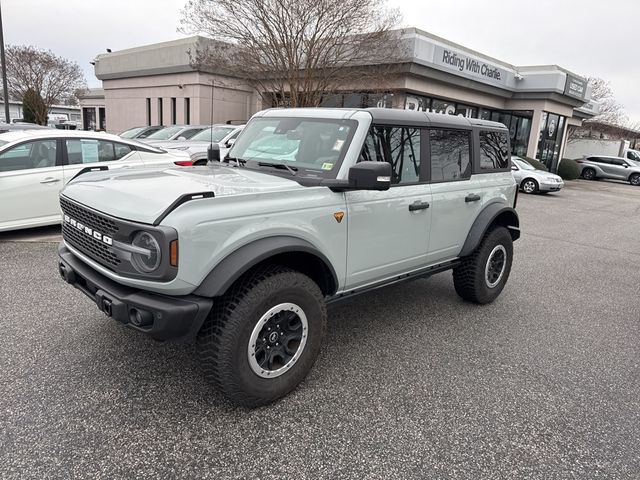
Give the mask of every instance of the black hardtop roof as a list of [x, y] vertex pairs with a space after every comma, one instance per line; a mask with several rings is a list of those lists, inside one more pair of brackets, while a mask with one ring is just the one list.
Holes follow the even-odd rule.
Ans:
[[458, 128], [481, 127], [506, 130], [506, 126], [501, 123], [496, 122], [453, 115], [401, 109], [379, 108], [368, 108], [363, 110], [368, 112], [372, 115], [374, 123], [381, 124], [391, 124], [413, 126], [423, 126], [454, 127]]

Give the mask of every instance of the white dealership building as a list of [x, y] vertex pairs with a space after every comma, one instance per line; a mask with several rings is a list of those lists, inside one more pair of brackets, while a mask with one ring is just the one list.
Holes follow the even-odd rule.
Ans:
[[[553, 170], [562, 156], [568, 125], [581, 125], [582, 120], [596, 115], [598, 106], [590, 100], [591, 91], [584, 78], [556, 65], [530, 66], [517, 66], [501, 61], [414, 28], [396, 32], [407, 53], [393, 61], [393, 75], [381, 75], [378, 80], [370, 78], [326, 98], [323, 106], [346, 107], [365, 107], [378, 106], [430, 111], [500, 121], [510, 129], [512, 153], [539, 159]], [[216, 122], [247, 120], [254, 112], [272, 105], [264, 105], [259, 94], [239, 78], [210, 71], [202, 71], [192, 66], [189, 53], [204, 47], [211, 40], [198, 36], [98, 55], [95, 60], [95, 74], [102, 82], [103, 90], [81, 100], [85, 128], [100, 124], [115, 133], [134, 126], [158, 124], [207, 124], [212, 120]]]

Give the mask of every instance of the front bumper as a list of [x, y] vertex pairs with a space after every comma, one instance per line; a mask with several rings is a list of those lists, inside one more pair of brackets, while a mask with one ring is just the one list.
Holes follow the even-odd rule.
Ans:
[[550, 183], [552, 182], [548, 183], [540, 183], [539, 188], [540, 191], [555, 192], [560, 191], [564, 186], [564, 182], [556, 183], [557, 182]]
[[100, 311], [131, 328], [141, 331], [158, 340], [188, 340], [194, 338], [212, 308], [212, 299], [191, 295], [175, 297], [146, 292], [116, 283], [91, 268], [76, 258], [62, 242], [58, 249], [59, 258], [58, 267], [60, 274], [65, 281], [81, 291], [95, 302]]

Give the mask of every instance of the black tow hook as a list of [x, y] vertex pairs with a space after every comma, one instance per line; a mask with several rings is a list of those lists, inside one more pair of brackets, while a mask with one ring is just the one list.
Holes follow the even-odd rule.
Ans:
[[67, 283], [72, 284], [76, 283], [76, 279], [75, 274], [72, 270], [66, 267], [63, 263], [59, 263], [59, 272], [61, 276]]
[[113, 316], [112, 315], [112, 302], [108, 299], [104, 298], [102, 301], [102, 311], [109, 317]]

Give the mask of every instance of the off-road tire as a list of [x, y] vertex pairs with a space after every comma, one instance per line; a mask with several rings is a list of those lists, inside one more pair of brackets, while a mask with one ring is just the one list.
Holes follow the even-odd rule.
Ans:
[[524, 193], [531, 194], [535, 193], [539, 191], [539, 187], [538, 183], [535, 179], [529, 178], [525, 178], [521, 183], [521, 187]]
[[[455, 289], [458, 295], [468, 301], [480, 304], [490, 303], [498, 297], [503, 289], [509, 276], [513, 258], [513, 247], [511, 235], [505, 227], [500, 226], [488, 229], [480, 244], [473, 253], [462, 259], [462, 263], [452, 270]], [[486, 278], [486, 270], [490, 255], [500, 244], [506, 253], [505, 258], [504, 270], [499, 280], [495, 286], [489, 288]]]
[[640, 174], [632, 174], [629, 178], [629, 183], [634, 186], [639, 186], [640, 184]]
[[[304, 274], [281, 266], [271, 265], [254, 270], [237, 281], [226, 295], [214, 302], [214, 308], [197, 336], [196, 349], [205, 377], [234, 403], [251, 408], [268, 404], [289, 393], [303, 380], [311, 369], [319, 353], [326, 325], [326, 308], [323, 296], [317, 284]], [[273, 307], [284, 302], [291, 302], [300, 306], [306, 316], [308, 327], [306, 341], [298, 359], [286, 372], [274, 378], [262, 378], [253, 371], [249, 362], [247, 350], [252, 333], [261, 317]]]
[[582, 172], [582, 177], [587, 180], [595, 180], [596, 178], [596, 171], [592, 168], [585, 168]]

